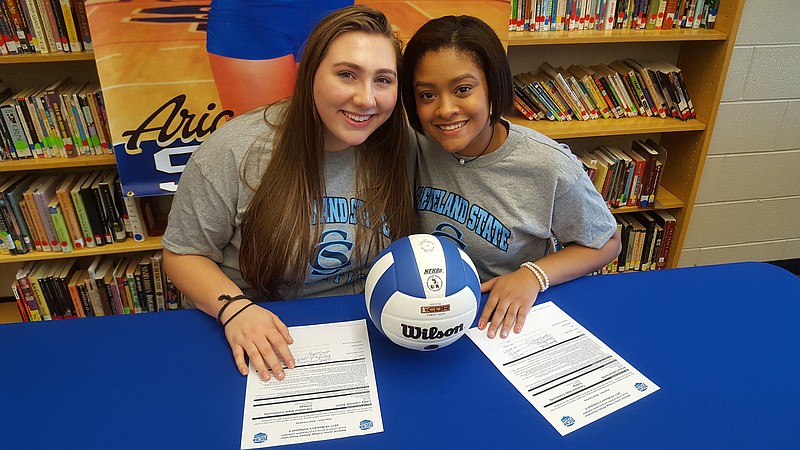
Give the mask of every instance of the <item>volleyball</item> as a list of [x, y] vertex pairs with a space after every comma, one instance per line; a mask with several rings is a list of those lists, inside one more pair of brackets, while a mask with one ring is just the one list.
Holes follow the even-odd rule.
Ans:
[[473, 262], [456, 244], [447, 238], [424, 234], [419, 234], [402, 238], [392, 243], [379, 254], [368, 274], [365, 285], [365, 300], [369, 317], [378, 330], [394, 343], [410, 349], [426, 351], [438, 349], [451, 344], [462, 336], [475, 319], [480, 299], [480, 281]]

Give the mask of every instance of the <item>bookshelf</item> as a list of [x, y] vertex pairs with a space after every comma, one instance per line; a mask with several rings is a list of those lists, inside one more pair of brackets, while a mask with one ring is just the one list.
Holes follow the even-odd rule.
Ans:
[[[537, 32], [509, 32], [508, 49], [513, 73], [537, 69], [540, 63], [547, 61], [559, 65], [577, 63], [594, 63], [598, 58], [602, 61], [631, 57], [633, 52], [644, 59], [671, 59], [680, 68], [697, 113], [697, 120], [685, 122], [675, 119], [667, 119], [638, 117], [625, 119], [601, 119], [584, 122], [578, 121], [565, 122], [529, 121], [515, 111], [509, 118], [511, 122], [534, 129], [555, 139], [570, 143], [570, 139], [589, 138], [599, 143], [610, 137], [625, 137], [636, 138], [644, 135], [658, 141], [669, 153], [659, 192], [659, 198], [652, 209], [668, 210], [678, 220], [668, 260], [668, 267], [677, 267], [690, 219], [714, 126], [745, 0], [721, 0], [715, 29], [669, 30], [625, 30]], [[641, 210], [635, 206], [611, 209], [614, 214]]]
[[[7, 55], [0, 56], [0, 78], [9, 86], [17, 90], [40, 83], [53, 81], [60, 76], [69, 76], [76, 81], [98, 81], [98, 77], [93, 52]], [[0, 276], [3, 280], [12, 278], [19, 265], [26, 262], [144, 251], [161, 249], [161, 237], [152, 237], [143, 242], [136, 242], [131, 238], [123, 242], [77, 250], [68, 253], [35, 251], [20, 255], [0, 255]], [[108, 168], [117, 165], [114, 155], [105, 154], [88, 156], [84, 155], [73, 158], [60, 158], [26, 159], [0, 161], [0, 175], [19, 172], [38, 172], [51, 173], [65, 170], [76, 171]], [[10, 291], [0, 296], [11, 295]]]

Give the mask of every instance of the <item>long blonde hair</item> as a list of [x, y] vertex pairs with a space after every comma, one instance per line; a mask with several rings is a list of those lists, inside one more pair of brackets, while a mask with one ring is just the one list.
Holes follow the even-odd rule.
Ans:
[[[275, 135], [271, 157], [263, 174], [252, 174], [252, 170], [263, 166], [252, 161], [263, 153], [263, 147], [252, 146], [241, 167], [241, 178], [255, 193], [243, 217], [241, 228], [240, 269], [245, 280], [268, 299], [279, 298], [278, 288], [298, 288], [304, 281], [324, 227], [323, 200], [325, 194], [323, 125], [314, 101], [313, 82], [318, 68], [332, 42], [346, 32], [364, 32], [385, 37], [393, 42], [396, 55], [398, 78], [402, 71], [401, 44], [382, 12], [365, 6], [352, 6], [335, 11], [322, 20], [310, 34], [299, 67], [294, 91], [277, 123], [271, 125]], [[356, 147], [356, 170], [357, 196], [365, 202], [357, 215], [355, 246], [351, 256], [352, 267], [362, 266], [388, 243], [381, 233], [385, 219], [393, 240], [413, 232], [414, 220], [407, 166], [407, 130], [399, 88], [402, 83], [398, 80], [397, 102], [391, 115], [364, 143]], [[312, 226], [312, 209], [316, 203], [318, 211], [316, 222]], [[250, 180], [260, 180], [255, 187]]]

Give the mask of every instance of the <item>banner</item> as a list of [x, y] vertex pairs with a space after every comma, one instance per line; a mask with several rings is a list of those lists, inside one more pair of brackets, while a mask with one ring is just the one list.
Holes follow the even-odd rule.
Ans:
[[[303, 41], [318, 20], [331, 10], [354, 2], [345, 0], [332, 1], [276, 0], [161, 0], [139, 0], [121, 1], [87, 0], [86, 4], [94, 46], [95, 57], [113, 140], [118, 169], [124, 192], [129, 196], [147, 196], [169, 194], [176, 190], [181, 173], [192, 152], [207, 136], [237, 113], [283, 98], [293, 82], [299, 52], [291, 42], [282, 45], [284, 35], [290, 35], [290, 41]], [[477, 16], [490, 24], [506, 42], [509, 7], [509, 0], [481, 1], [373, 1], [354, 1], [383, 10], [404, 42], [427, 20], [447, 14]]]

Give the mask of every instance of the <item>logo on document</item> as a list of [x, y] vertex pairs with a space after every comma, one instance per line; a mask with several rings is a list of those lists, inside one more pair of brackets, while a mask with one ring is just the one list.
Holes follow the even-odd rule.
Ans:
[[562, 423], [566, 426], [569, 427], [573, 426], [575, 424], [575, 420], [570, 416], [565, 416], [561, 418]]
[[641, 392], [647, 391], [648, 387], [645, 383], [639, 382], [634, 384], [635, 388]]
[[267, 441], [268, 439], [268, 435], [264, 433], [258, 432], [260, 433], [256, 433], [253, 437], [253, 443], [262, 443]]
[[362, 430], [368, 430], [372, 428], [373, 426], [373, 422], [370, 420], [362, 420], [359, 424], [359, 429]]

